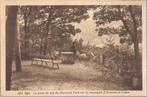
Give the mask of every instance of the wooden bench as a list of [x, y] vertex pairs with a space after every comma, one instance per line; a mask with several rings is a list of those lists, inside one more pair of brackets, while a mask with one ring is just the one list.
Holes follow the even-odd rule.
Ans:
[[55, 65], [57, 69], [59, 69], [59, 65], [60, 63], [61, 65], [62, 61], [58, 59], [59, 60], [52, 58], [54, 57], [49, 56], [39, 55], [40, 56], [35, 56], [33, 57], [32, 55], [31, 65], [35, 64], [34, 63], [35, 61], [38, 66], [40, 61], [40, 63], [43, 67], [43, 63], [47, 64], [46, 65], [47, 67], [49, 62], [50, 63], [52, 64], [52, 68], [55, 68]]

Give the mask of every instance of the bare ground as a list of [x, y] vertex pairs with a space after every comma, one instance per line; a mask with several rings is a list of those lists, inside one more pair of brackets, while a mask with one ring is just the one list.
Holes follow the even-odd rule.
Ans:
[[[23, 64], [22, 68], [22, 72], [18, 73], [16, 73], [13, 69], [12, 80], [12, 90], [123, 90], [127, 88], [122, 86], [122, 85], [108, 81], [102, 80], [100, 76], [102, 76], [102, 72], [98, 71], [88, 67], [89, 66], [85, 66], [83, 62], [76, 62], [76, 64], [62, 64], [60, 65], [60, 69], [56, 69], [44, 67], [42, 66], [30, 65], [30, 61], [25, 61], [21, 64]], [[48, 65], [51, 67], [51, 64]], [[13, 68], [14, 70], [14, 65]]]

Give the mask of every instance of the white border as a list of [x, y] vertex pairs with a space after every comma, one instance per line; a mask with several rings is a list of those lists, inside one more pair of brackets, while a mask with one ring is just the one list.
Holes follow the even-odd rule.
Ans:
[[[142, 18], [143, 28], [143, 43], [142, 47], [143, 65], [143, 91], [134, 91], [122, 90], [124, 91], [109, 90], [109, 92], [116, 92], [118, 93], [107, 94], [107, 93], [105, 94], [106, 91], [100, 90], [98, 90], [99, 92], [102, 91], [103, 93], [104, 94], [94, 95], [78, 95], [60, 95], [62, 94], [56, 95], [49, 95], [52, 96], [117, 96], [141, 96], [146, 95], [146, 60], [146, 0], [111, 0], [111, 2], [107, 0], [4, 0], [6, 1], [1, 1], [1, 23], [0, 27], [1, 33], [1, 68], [1, 92], [3, 96], [18, 96], [18, 93], [18, 91], [9, 91], [5, 91], [5, 56], [5, 42], [6, 44], [5, 37], [5, 6], [8, 5], [130, 5], [142, 5], [143, 11], [142, 9], [142, 14], [143, 20]], [[26, 91], [19, 91], [20, 92], [24, 93], [23, 95], [19, 95], [20, 96], [50, 96], [45, 94], [41, 95], [34, 95], [33, 93], [37, 91], [28, 91], [29, 92], [32, 94], [28, 95], [25, 94]], [[130, 92], [128, 93], [123, 93], [125, 92]], [[38, 91], [38, 92], [42, 92], [40, 91]]]

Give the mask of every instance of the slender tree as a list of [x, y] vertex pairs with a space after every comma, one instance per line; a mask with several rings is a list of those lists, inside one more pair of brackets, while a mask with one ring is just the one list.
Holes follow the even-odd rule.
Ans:
[[36, 14], [38, 10], [34, 10], [33, 8], [35, 7], [27, 6], [21, 6], [20, 8], [20, 12], [19, 13], [22, 18], [21, 21], [23, 21], [23, 26], [22, 24], [23, 28], [23, 31], [21, 32], [24, 32], [23, 36], [24, 40], [23, 38], [24, 41], [23, 42], [24, 45], [23, 50], [23, 54], [24, 58], [23, 56], [24, 59], [29, 59], [30, 55], [29, 57], [30, 52], [29, 47], [30, 49], [29, 44], [30, 46], [29, 40], [31, 36], [31, 32], [30, 34], [31, 30], [31, 26], [33, 25], [30, 25], [34, 23]]
[[16, 30], [16, 34], [15, 45], [15, 58], [16, 68], [16, 72], [20, 72], [21, 70], [21, 55], [20, 42], [20, 38], [19, 27], [19, 23], [18, 19], [19, 21], [18, 17], [18, 13], [17, 14]]

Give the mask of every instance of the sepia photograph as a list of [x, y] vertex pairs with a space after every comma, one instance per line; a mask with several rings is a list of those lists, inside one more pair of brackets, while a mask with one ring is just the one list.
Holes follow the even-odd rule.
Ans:
[[[74, 95], [94, 95], [99, 96], [99, 94], [109, 94], [109, 91], [126, 91], [144, 91], [146, 88], [146, 82], [143, 81], [146, 73], [143, 68], [146, 70], [144, 59], [146, 55], [144, 47], [146, 43], [142, 38], [147, 36], [144, 32], [143, 26], [146, 21], [143, 17], [144, 8], [142, 2], [145, 0], [141, 0], [139, 4], [102, 4], [65, 4], [47, 4], [43, 5], [23, 4], [6, 4], [3, 8], [5, 9], [3, 19], [5, 32], [1, 32], [1, 37], [5, 37], [2, 43], [4, 43], [1, 52], [1, 60], [4, 59], [1, 63], [4, 67], [0, 66], [3, 74], [0, 74], [4, 76], [1, 83], [4, 82], [3, 87], [4, 91], [10, 92], [13, 91], [18, 95], [38, 95], [42, 92], [21, 92], [19, 91], [55, 91], [53, 92], [44, 92], [47, 95]], [[98, 91], [100, 92], [89, 92], [87, 91]], [[79, 92], [81, 91], [85, 91], [87, 92]], [[107, 93], [103, 92], [107, 90]]]

